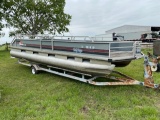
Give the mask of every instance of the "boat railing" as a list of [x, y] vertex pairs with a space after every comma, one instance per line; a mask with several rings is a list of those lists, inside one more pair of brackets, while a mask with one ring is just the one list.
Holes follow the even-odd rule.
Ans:
[[[127, 55], [128, 57], [135, 57], [135, 55], [138, 51], [140, 51], [140, 44], [138, 42], [133, 42], [133, 41], [117, 41], [115, 42], [115, 41], [109, 41], [109, 42], [97, 42], [99, 44], [99, 43], [106, 44], [106, 48], [108, 46], [108, 56], [107, 56], [108, 58], [119, 58], [119, 57], [126, 57]], [[67, 39], [63, 37], [69, 37], [69, 36], [56, 36], [55, 38], [48, 37], [48, 38], [47, 37], [44, 38], [44, 37], [42, 38], [42, 36], [40, 36], [41, 38], [34, 38], [34, 39], [32, 39], [30, 38], [30, 39], [25, 38], [24, 36], [18, 37], [19, 39], [17, 39], [15, 38], [15, 42], [12, 42], [12, 44], [11, 45], [13, 45], [13, 46], [27, 47], [27, 46], [25, 46], [25, 42], [27, 42], [27, 45], [28, 43], [31, 43], [27, 41], [35, 41], [35, 40], [40, 42], [37, 42], [38, 43], [37, 46], [34, 46], [36, 48], [42, 50], [42, 49], [48, 49], [49, 50], [50, 49], [50, 50], [54, 50], [55, 49], [55, 44], [56, 44], [56, 42], [59, 42], [58, 40], [58, 38], [56, 39], [56, 37], [60, 37], [61, 40], [63, 38], [65, 40]], [[72, 38], [68, 40], [75, 40], [75, 38], [76, 36], [73, 37], [73, 36], [70, 36]], [[91, 45], [91, 48], [89, 47], [86, 48], [86, 49], [94, 49], [93, 46]], [[83, 36], [83, 38], [86, 38], [86, 41], [88, 36]], [[32, 44], [31, 45], [34, 45], [36, 43], [32, 42]], [[77, 36], [77, 37], [82, 37], [82, 36]], [[89, 41], [90, 43], [92, 43], [92, 41]], [[76, 48], [76, 49], [81, 49], [81, 48]], [[33, 37], [33, 36], [29, 36], [29, 37]], [[46, 46], [46, 44], [48, 45]], [[21, 41], [22, 41], [22, 44]], [[73, 41], [76, 42], [76, 41]], [[23, 42], [24, 41], [24, 42]], [[60, 41], [61, 42], [61, 41]], [[49, 46], [48, 46], [49, 45]]]
[[[99, 37], [95, 36], [97, 37], [82, 36], [55, 36], [46, 34], [42, 35], [33, 35], [27, 34], [29, 35], [25, 34], [17, 34], [15, 37], [15, 39], [23, 39], [21, 40], [26, 39], [32, 40], [35, 39], [40, 39], [44, 40], [42, 39], [48, 40], [46, 39], [57, 40], [71, 40], [69, 41], [75, 40], [79, 40], [90, 41], [94, 42], [99, 41], [113, 41], [113, 37]], [[117, 38], [117, 41], [119, 41], [121, 40]]]
[[[126, 57], [126, 56], [131, 57], [135, 57], [136, 56], [136, 52], [137, 54], [139, 49], [140, 51], [140, 46], [137, 45], [139, 44], [132, 42], [134, 43], [123, 42], [125, 41], [121, 42], [113, 42], [109, 43], [109, 58], [113, 58]], [[119, 45], [116, 45], [117, 44]]]
[[41, 40], [45, 39], [45, 40], [49, 39], [54, 40], [52, 39], [61, 40], [72, 40], [70, 41], [75, 40], [87, 40], [91, 41], [91, 37], [87, 36], [55, 36], [46, 34], [42, 35], [33, 35], [27, 34], [29, 35], [25, 34], [19, 34], [14, 37], [17, 39], [23, 39], [21, 40], [26, 39], [32, 40], [37, 39], [43, 39]]

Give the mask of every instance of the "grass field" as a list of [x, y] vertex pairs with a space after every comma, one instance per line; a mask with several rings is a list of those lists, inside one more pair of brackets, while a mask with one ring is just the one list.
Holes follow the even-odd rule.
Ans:
[[[3, 48], [0, 48], [0, 88], [1, 92], [0, 105], [0, 120], [48, 120], [52, 119], [57, 120], [97, 120], [136, 120], [160, 120], [160, 91], [158, 91], [140, 86], [110, 86], [100, 87], [91, 85], [70, 79], [44, 72], [37, 75], [32, 75], [29, 67], [18, 64], [16, 59], [11, 59], [9, 52], [3, 50]], [[136, 79], [143, 81], [143, 59], [133, 61], [130, 65], [124, 68], [115, 68], [118, 70]], [[160, 84], [160, 73], [154, 73], [155, 82]]]

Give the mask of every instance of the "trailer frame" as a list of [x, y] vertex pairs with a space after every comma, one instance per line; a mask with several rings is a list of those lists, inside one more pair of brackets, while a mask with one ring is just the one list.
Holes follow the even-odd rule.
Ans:
[[120, 72], [116, 71], [112, 71], [113, 73], [122, 76], [120, 77], [111, 76], [109, 75], [104, 77], [107, 79], [114, 80], [114, 82], [106, 81], [108, 82], [98, 82], [93, 80], [97, 80], [95, 79], [102, 77], [100, 76], [93, 76], [89, 74], [84, 74], [86, 73], [74, 71], [62, 68], [51, 66], [45, 65], [47, 66], [43, 66], [40, 64], [32, 62], [28, 63], [23, 59], [18, 59], [18, 63], [23, 65], [31, 67], [32, 74], [36, 74], [40, 71], [44, 71], [55, 74], [61, 76], [69, 78], [83, 82], [94, 85], [99, 86], [104, 86], [126, 85], [139, 85], [148, 87], [158, 89], [160, 88], [160, 85], [158, 84], [154, 84], [154, 82], [151, 69], [151, 65], [153, 65], [154, 64], [150, 64], [148, 56], [145, 56], [144, 54], [144, 82], [139, 81], [128, 76]]

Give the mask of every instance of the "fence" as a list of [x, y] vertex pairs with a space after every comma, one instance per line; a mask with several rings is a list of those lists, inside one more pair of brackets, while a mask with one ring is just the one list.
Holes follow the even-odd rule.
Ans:
[[153, 43], [141, 43], [141, 48], [148, 48], [152, 49], [153, 47]]

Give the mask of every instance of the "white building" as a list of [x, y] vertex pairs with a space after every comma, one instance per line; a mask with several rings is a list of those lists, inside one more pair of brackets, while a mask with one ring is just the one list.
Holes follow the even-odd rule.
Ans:
[[130, 25], [125, 25], [115, 28], [105, 31], [106, 34], [117, 33], [126, 33], [139, 32], [150, 33], [156, 31], [160, 31], [160, 27], [152, 26], [144, 26]]
[[159, 36], [160, 38], [160, 27], [152, 26], [145, 26], [129, 25], [125, 25], [115, 28], [105, 31], [105, 34], [97, 35], [97, 36], [101, 37], [99, 36], [104, 36], [112, 34], [114, 38], [114, 36], [119, 36], [118, 40], [119, 39], [124, 40], [136, 40], [151, 41], [155, 39], [156, 39], [155, 34]]

